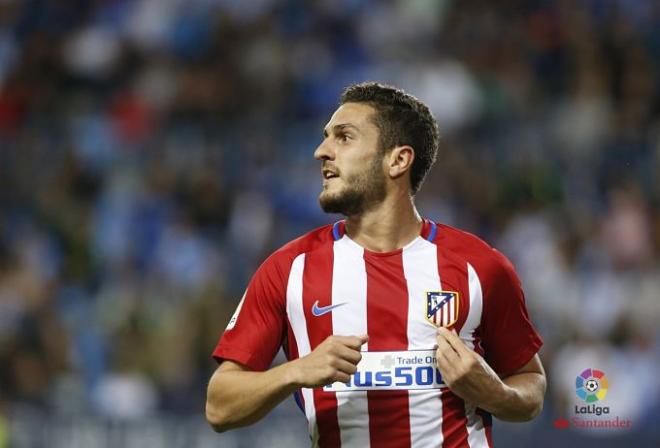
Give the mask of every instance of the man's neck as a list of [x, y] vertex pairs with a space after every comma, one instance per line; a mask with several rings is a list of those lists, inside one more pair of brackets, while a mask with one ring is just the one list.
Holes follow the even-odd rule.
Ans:
[[360, 215], [349, 216], [346, 221], [346, 232], [349, 237], [358, 244], [367, 249], [374, 252], [389, 252], [403, 247], [420, 235], [422, 224], [422, 219], [416, 209], [410, 197], [406, 195], [387, 198], [382, 203]]

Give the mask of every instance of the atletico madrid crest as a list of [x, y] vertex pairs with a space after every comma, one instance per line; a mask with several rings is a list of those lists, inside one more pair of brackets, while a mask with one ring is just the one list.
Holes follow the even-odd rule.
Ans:
[[438, 327], [449, 327], [455, 323], [458, 319], [459, 311], [459, 293], [454, 291], [432, 291], [427, 293], [426, 319]]

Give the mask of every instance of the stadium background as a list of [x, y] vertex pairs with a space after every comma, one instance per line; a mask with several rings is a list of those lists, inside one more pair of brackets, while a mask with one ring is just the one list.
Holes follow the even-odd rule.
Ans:
[[[0, 447], [308, 446], [304, 419], [290, 400], [253, 428], [216, 435], [203, 421], [205, 385], [215, 365], [209, 356], [254, 269], [269, 252], [293, 237], [333, 220], [318, 210], [319, 168], [311, 156], [342, 87], [351, 82], [375, 79], [400, 85], [432, 106], [444, 138], [437, 163], [416, 201], [422, 215], [475, 232], [503, 251], [516, 264], [526, 291], [529, 310], [546, 343], [541, 353], [550, 381], [544, 413], [529, 425], [496, 424], [494, 438], [502, 446], [657, 446], [660, 438], [660, 330], [660, 4], [651, 0], [507, 1], [242, 0], [2, 0], [0, 8]], [[603, 369], [611, 385], [604, 405], [634, 422], [632, 431], [556, 430], [555, 418], [571, 417], [576, 375], [589, 366]]]

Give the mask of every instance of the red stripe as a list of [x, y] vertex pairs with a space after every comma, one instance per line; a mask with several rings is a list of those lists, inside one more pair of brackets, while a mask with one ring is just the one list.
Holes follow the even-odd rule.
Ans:
[[457, 322], [452, 326], [458, 333], [465, 323], [469, 310], [469, 292], [467, 266], [467, 261], [456, 256], [440, 243], [438, 246], [438, 267], [442, 291], [455, 291], [459, 293], [459, 316]]
[[[320, 306], [331, 305], [332, 297], [333, 249], [333, 245], [329, 244], [323, 249], [307, 253], [305, 257], [305, 263], [303, 275], [303, 306], [311, 350], [313, 350], [332, 333], [332, 313], [327, 313], [318, 317], [312, 315], [311, 310], [314, 303], [318, 300]], [[326, 392], [321, 388], [314, 388], [313, 394], [319, 437], [319, 447], [324, 448], [340, 447], [340, 433], [337, 415], [337, 400], [334, 392]]]
[[[408, 298], [407, 284], [403, 273], [402, 252], [385, 256], [368, 252], [364, 255], [367, 279], [367, 326], [369, 338], [368, 346], [370, 351], [389, 350], [407, 350], [408, 346], [407, 332]], [[410, 429], [408, 391], [367, 391], [369, 416], [370, 444], [375, 447], [410, 447]]]
[[465, 447], [468, 443], [467, 420], [465, 413], [465, 405], [464, 400], [456, 395], [448, 388], [444, 388], [441, 393], [442, 407], [442, 416], [443, 448]]
[[[438, 244], [438, 267], [442, 291], [457, 291], [459, 295], [459, 316], [457, 321], [452, 327], [459, 333], [466, 320], [469, 310], [469, 295], [467, 265], [465, 260], [457, 257], [450, 252], [442, 244]], [[458, 447], [467, 445], [467, 420], [464, 401], [447, 388], [442, 390], [441, 396], [442, 404], [442, 414], [443, 447]]]

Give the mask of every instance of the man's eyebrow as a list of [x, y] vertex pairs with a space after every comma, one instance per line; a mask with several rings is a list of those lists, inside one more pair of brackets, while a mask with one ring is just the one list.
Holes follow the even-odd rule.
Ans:
[[[360, 131], [358, 127], [350, 123], [340, 123], [342, 124], [337, 124], [331, 127], [333, 128], [334, 133], [337, 133], [344, 130], [348, 128], [351, 128], [357, 132], [360, 133]], [[323, 128], [323, 137], [327, 137], [329, 133], [327, 128]]]

